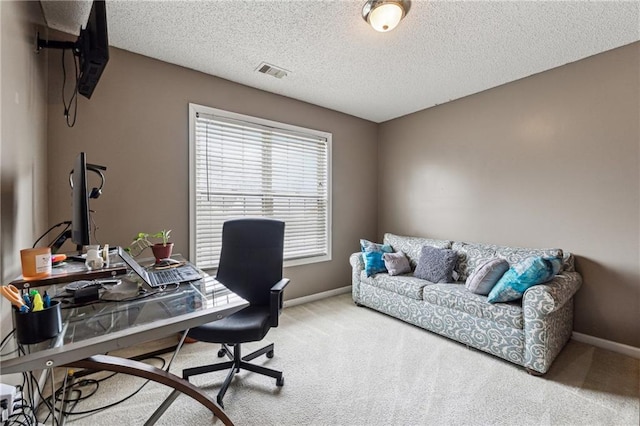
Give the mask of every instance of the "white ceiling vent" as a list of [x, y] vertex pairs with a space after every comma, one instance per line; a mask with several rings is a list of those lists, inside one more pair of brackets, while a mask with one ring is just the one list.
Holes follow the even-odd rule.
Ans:
[[256, 71], [281, 79], [289, 74], [289, 71], [279, 67], [263, 62], [256, 69]]

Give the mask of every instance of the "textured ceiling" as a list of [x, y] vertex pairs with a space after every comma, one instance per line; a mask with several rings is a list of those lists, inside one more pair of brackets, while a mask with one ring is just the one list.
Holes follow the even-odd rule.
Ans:
[[[640, 40], [640, 1], [549, 1], [470, 1], [462, 2], [413, 0], [410, 12], [394, 31], [378, 34], [360, 17], [364, 1], [282, 0], [259, 1], [218, 0], [214, 1], [106, 1], [110, 44], [119, 48], [373, 121], [381, 122], [494, 87], [608, 50]], [[48, 26], [75, 34], [88, 15], [87, 2], [42, 1]], [[254, 71], [263, 61], [291, 71], [288, 76], [279, 79]]]
[[51, 28], [72, 34], [78, 35], [80, 27], [84, 27], [89, 15], [91, 7], [91, 2], [86, 0], [79, 1], [40, 1], [47, 25]]

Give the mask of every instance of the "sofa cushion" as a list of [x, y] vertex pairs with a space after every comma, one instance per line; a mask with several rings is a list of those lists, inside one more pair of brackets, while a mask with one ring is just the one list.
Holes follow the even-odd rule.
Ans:
[[[523, 329], [524, 325], [523, 311], [520, 303], [515, 303], [491, 304], [487, 303], [487, 297], [469, 292], [463, 284], [443, 284], [428, 285], [423, 288], [423, 298], [425, 302], [467, 313], [475, 317], [489, 320], [499, 324], [518, 329]], [[486, 331], [478, 330], [479, 334]]]
[[509, 268], [509, 264], [506, 260], [499, 258], [494, 258], [478, 266], [469, 276], [466, 281], [465, 287], [473, 293], [486, 296]]
[[439, 248], [451, 248], [451, 241], [416, 237], [401, 236], [389, 233], [384, 234], [384, 243], [392, 246], [395, 251], [402, 251], [408, 257], [412, 270], [416, 267], [421, 255], [421, 250], [423, 246], [427, 245]]
[[452, 282], [452, 274], [457, 258], [456, 253], [450, 249], [443, 249], [425, 245], [422, 249], [420, 259], [414, 272], [415, 277], [427, 280], [433, 283], [442, 283]]
[[[535, 256], [550, 257], [563, 257], [563, 249], [553, 248], [536, 249], [516, 247], [502, 246], [491, 244], [474, 243], [464, 242], [453, 242], [452, 249], [458, 253], [458, 263], [455, 269], [459, 274], [459, 280], [465, 281], [468, 277], [479, 265], [484, 263], [494, 257], [499, 257], [506, 260], [512, 265], [522, 261], [527, 258]], [[564, 261], [566, 270], [572, 267], [573, 258], [567, 257]]]
[[536, 256], [530, 257], [512, 266], [501, 278], [488, 295], [488, 302], [491, 303], [512, 301], [520, 299], [524, 293], [529, 287], [549, 281], [562, 269], [562, 258], [556, 258]]
[[400, 252], [396, 252], [394, 253], [383, 253], [383, 259], [387, 270], [390, 275], [398, 275], [407, 273], [412, 271], [408, 260], [404, 253]]
[[433, 285], [433, 283], [407, 275], [391, 276], [387, 274], [378, 274], [367, 278], [364, 271], [361, 272], [361, 282], [368, 284], [372, 286], [384, 289], [412, 299], [422, 300], [423, 287]]
[[382, 258], [383, 253], [389, 253], [393, 251], [390, 245], [382, 244], [377, 244], [361, 238], [360, 242], [365, 264], [365, 270], [367, 277], [377, 273], [387, 272], [384, 262]]
[[538, 257], [563, 258], [563, 250], [558, 248], [533, 249], [516, 247], [497, 246], [496, 251], [496, 256], [506, 259], [509, 263], [511, 265], [521, 262], [530, 257]]
[[457, 264], [455, 269], [458, 273], [460, 281], [465, 281], [472, 272], [480, 265], [496, 257], [496, 251], [498, 247], [496, 245], [459, 242], [454, 242], [452, 248], [457, 254]]

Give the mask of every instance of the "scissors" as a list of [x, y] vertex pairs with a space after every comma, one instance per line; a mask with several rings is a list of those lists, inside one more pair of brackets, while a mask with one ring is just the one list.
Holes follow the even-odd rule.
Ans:
[[22, 298], [18, 289], [13, 285], [6, 286], [0, 286], [0, 293], [15, 306], [22, 312], [28, 312], [29, 310], [28, 306], [24, 302]]

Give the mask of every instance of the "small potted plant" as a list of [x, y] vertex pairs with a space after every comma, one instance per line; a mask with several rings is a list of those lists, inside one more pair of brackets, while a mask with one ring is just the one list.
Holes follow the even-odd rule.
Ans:
[[[146, 247], [151, 247], [152, 251], [157, 263], [164, 259], [170, 258], [173, 247], [173, 243], [169, 241], [171, 230], [162, 229], [163, 230], [154, 234], [143, 233], [143, 232], [137, 234], [128, 250], [131, 252], [134, 248], [138, 250], [136, 256], [140, 254]], [[149, 238], [155, 238], [161, 240], [161, 242], [152, 242]]]

